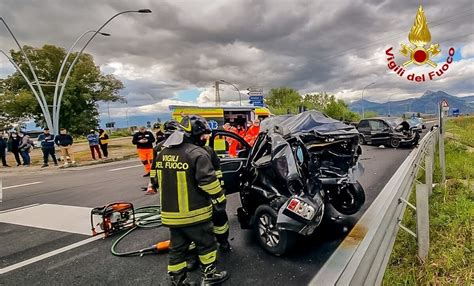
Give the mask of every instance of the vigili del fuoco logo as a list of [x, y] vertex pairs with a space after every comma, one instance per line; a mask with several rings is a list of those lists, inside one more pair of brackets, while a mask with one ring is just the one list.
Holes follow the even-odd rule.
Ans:
[[[432, 59], [440, 54], [441, 50], [440, 49], [439, 44], [430, 44], [431, 40], [431, 36], [426, 18], [424, 14], [423, 8], [420, 4], [414, 23], [408, 36], [409, 42], [412, 44], [401, 44], [400, 52], [407, 60], [400, 66], [395, 61], [395, 56], [393, 52], [393, 46], [386, 50], [388, 64], [388, 68], [401, 77], [404, 77], [406, 72], [407, 74], [406, 79], [414, 82], [424, 82], [429, 80], [433, 80], [440, 77], [448, 70], [450, 65], [453, 61], [453, 57], [455, 53], [455, 49], [451, 47], [448, 52], [448, 55], [444, 64], [440, 67]], [[410, 67], [412, 65], [422, 66], [427, 65], [435, 69], [426, 73], [417, 74], [407, 72], [406, 68]]]

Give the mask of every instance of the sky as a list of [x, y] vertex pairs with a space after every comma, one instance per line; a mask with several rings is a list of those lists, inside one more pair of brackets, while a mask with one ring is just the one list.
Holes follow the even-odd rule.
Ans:
[[[173, 104], [214, 105], [214, 91], [213, 82], [223, 79], [234, 84], [244, 93], [249, 86], [260, 86], [267, 92], [272, 88], [284, 86], [293, 87], [302, 94], [325, 91], [349, 102], [361, 98], [363, 88], [372, 83], [364, 91], [364, 99], [381, 102], [420, 96], [427, 90], [442, 90], [457, 96], [474, 95], [474, 0], [446, 1], [395, 0], [377, 1], [373, 0], [335, 1], [300, 0], [290, 1], [268, 0], [188, 0], [84, 1], [34, 0], [1, 0], [0, 14], [10, 26], [20, 43], [39, 47], [45, 44], [59, 45], [67, 49], [83, 31], [99, 28], [108, 18], [120, 11], [147, 8], [153, 10], [151, 14], [130, 13], [119, 16], [102, 30], [113, 35], [109, 37], [97, 37], [85, 51], [91, 54], [104, 73], [113, 74], [126, 85], [122, 93], [128, 104], [100, 104], [101, 118], [106, 121], [110, 109], [111, 120], [124, 122], [126, 116], [146, 116], [152, 118], [169, 116], [168, 105]], [[385, 51], [393, 46], [396, 62], [400, 64], [407, 60], [398, 52], [402, 43], [408, 44], [408, 34], [413, 24], [420, 2], [423, 6], [431, 34], [431, 44], [438, 43], [442, 52], [433, 59], [439, 68], [445, 63], [450, 46], [456, 50], [453, 62], [443, 76], [436, 80], [417, 83], [399, 77], [388, 69]], [[220, 84], [222, 104], [239, 105], [238, 94], [234, 87]], [[0, 49], [7, 51], [16, 47], [6, 29], [0, 24]], [[0, 60], [0, 79], [15, 71], [3, 56]], [[427, 73], [432, 67], [407, 67], [407, 73]], [[249, 103], [243, 94], [244, 105]]]

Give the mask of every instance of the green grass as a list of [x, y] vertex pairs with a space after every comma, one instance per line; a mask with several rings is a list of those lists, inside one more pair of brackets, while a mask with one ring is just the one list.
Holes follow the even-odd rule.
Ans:
[[[433, 194], [430, 198], [430, 249], [428, 258], [424, 263], [417, 258], [416, 239], [400, 229], [383, 281], [383, 285], [472, 285], [474, 281], [473, 263], [474, 197], [474, 153], [470, 144], [474, 141], [474, 129], [464, 129], [468, 128], [474, 128], [474, 117], [447, 121], [447, 131], [453, 134], [456, 138], [446, 140], [446, 159], [447, 165], [446, 172], [447, 182], [446, 187], [439, 185], [433, 190]], [[417, 229], [415, 215], [408, 207], [403, 220], [403, 224], [413, 230]], [[439, 182], [441, 176], [438, 163], [437, 162], [434, 177], [435, 182]], [[415, 197], [414, 192], [409, 200], [414, 202]]]
[[460, 117], [448, 120], [446, 123], [448, 132], [454, 134], [454, 138], [453, 139], [467, 146], [474, 148], [474, 117]]

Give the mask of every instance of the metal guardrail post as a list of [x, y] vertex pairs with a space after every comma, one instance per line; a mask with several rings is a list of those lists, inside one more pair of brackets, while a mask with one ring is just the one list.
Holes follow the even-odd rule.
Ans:
[[440, 167], [442, 174], [442, 178], [441, 183], [444, 185], [446, 181], [446, 169], [445, 150], [444, 137], [446, 125], [445, 127], [445, 112], [443, 109], [441, 101], [439, 104], [439, 155]]
[[435, 140], [431, 138], [430, 142], [427, 147], [428, 149], [425, 156], [425, 180], [428, 190], [428, 192], [430, 196], [432, 195], [433, 185], [433, 156], [434, 144]]
[[429, 201], [428, 188], [426, 184], [416, 184], [416, 203], [417, 235], [418, 255], [424, 262], [428, 256], [429, 248]]
[[444, 184], [446, 180], [446, 167], [445, 154], [444, 135], [442, 131], [440, 129], [439, 136], [439, 155], [440, 167], [442, 174], [442, 176], [441, 183]]

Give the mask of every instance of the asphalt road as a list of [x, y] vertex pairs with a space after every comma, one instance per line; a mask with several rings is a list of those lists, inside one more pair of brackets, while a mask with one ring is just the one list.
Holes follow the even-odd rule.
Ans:
[[[360, 181], [366, 192], [366, 203], [362, 211], [351, 217], [343, 217], [335, 221], [327, 218], [313, 236], [301, 240], [296, 249], [284, 257], [275, 257], [262, 250], [250, 230], [240, 230], [235, 214], [240, 202], [237, 194], [228, 196], [228, 213], [230, 217], [232, 252], [219, 254], [219, 267], [227, 270], [232, 274], [226, 285], [303, 285], [308, 283], [335, 249], [365, 210], [372, 202], [409, 153], [409, 149], [380, 148], [375, 146], [363, 146], [363, 153], [361, 160], [365, 167], [365, 173]], [[137, 206], [158, 204], [158, 196], [145, 196], [140, 189], [148, 181], [141, 177], [143, 170], [136, 161], [125, 161], [98, 166], [51, 171], [47, 170], [5, 178], [2, 183], [4, 187], [33, 183], [32, 185], [8, 188], [3, 191], [3, 201], [0, 205], [0, 219], [3, 211], [34, 204], [52, 204], [83, 207], [93, 207], [120, 200], [133, 202]], [[122, 258], [113, 256], [109, 251], [114, 237], [95, 241], [79, 247], [8, 272], [0, 276], [0, 285], [167, 285], [166, 274], [167, 254]], [[0, 222], [0, 269], [86, 239], [88, 235]], [[168, 233], [166, 227], [148, 230], [139, 230], [134, 233], [121, 244], [121, 250], [139, 249], [168, 238]], [[67, 221], [69, 213], [58, 211], [56, 215], [62, 220]], [[197, 279], [199, 274], [197, 270], [190, 275]], [[30, 219], [37, 221], [43, 218], [34, 216]], [[111, 171], [123, 167], [129, 168]], [[328, 215], [333, 212], [328, 208]]]

